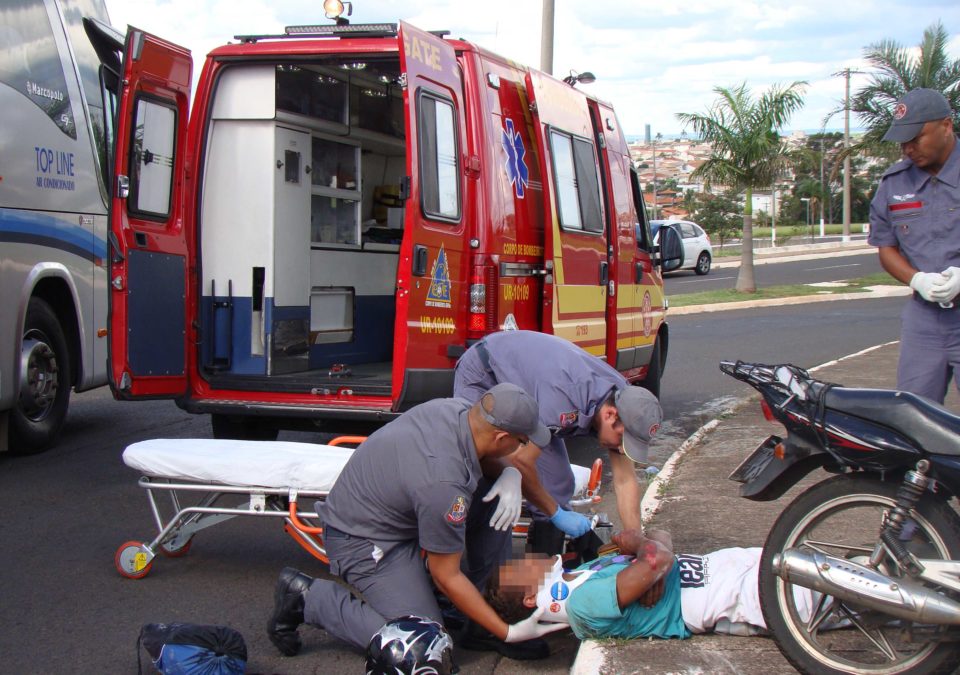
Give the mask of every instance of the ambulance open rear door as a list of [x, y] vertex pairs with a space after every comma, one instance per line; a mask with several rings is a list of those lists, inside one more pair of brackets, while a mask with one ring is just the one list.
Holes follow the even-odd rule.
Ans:
[[467, 271], [464, 262], [464, 190], [462, 164], [465, 131], [462, 74], [454, 49], [441, 38], [402, 22], [399, 31], [401, 68], [406, 84], [404, 96], [407, 140], [406, 171], [410, 183], [404, 210], [404, 231], [397, 277], [395, 340], [393, 370], [393, 396], [396, 408], [405, 409], [436, 397], [449, 396], [452, 391], [454, 355], [447, 353], [456, 329], [458, 313], [461, 309]]
[[188, 271], [191, 266], [182, 210], [184, 184], [183, 175], [192, 63], [189, 51], [131, 27], [126, 40], [118, 116], [114, 184], [111, 204], [109, 245], [109, 315], [110, 344], [109, 375], [112, 388], [119, 398], [174, 397], [187, 390], [187, 345]]

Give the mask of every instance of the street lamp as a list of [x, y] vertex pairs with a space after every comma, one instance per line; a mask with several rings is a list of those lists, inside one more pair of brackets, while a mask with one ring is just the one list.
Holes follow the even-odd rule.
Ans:
[[806, 223], [809, 229], [810, 228], [811, 242], [813, 241], [813, 236], [812, 227], [810, 227], [810, 216], [809, 208], [810, 204], [810, 198], [800, 198], [800, 201], [804, 202], [806, 207]]

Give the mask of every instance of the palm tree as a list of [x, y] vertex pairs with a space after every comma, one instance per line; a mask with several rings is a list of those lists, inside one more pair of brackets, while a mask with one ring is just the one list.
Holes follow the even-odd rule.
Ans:
[[690, 125], [699, 138], [712, 144], [712, 156], [691, 174], [692, 179], [703, 179], [707, 184], [716, 183], [745, 192], [741, 264], [735, 288], [740, 292], [752, 293], [756, 291], [754, 278], [752, 240], [752, 195], [754, 189], [769, 186], [786, 161], [787, 151], [780, 138], [779, 132], [791, 115], [803, 105], [802, 95], [807, 82], [798, 81], [785, 88], [777, 84], [755, 101], [745, 82], [733, 88], [716, 87], [714, 91], [720, 96], [705, 114], [678, 113], [677, 117], [685, 126]]
[[921, 87], [935, 89], [944, 94], [954, 112], [954, 128], [960, 131], [960, 59], [949, 60], [946, 47], [951, 37], [941, 22], [937, 21], [924, 31], [923, 38], [917, 49], [903, 47], [895, 40], [885, 39], [864, 48], [864, 57], [875, 70], [869, 73], [869, 83], [858, 91], [851, 99], [850, 110], [856, 113], [867, 130], [862, 140], [851, 148], [851, 154], [868, 151], [872, 154], [896, 155], [900, 150], [891, 144], [881, 144], [881, 140], [892, 121], [892, 112], [896, 102], [910, 90]]

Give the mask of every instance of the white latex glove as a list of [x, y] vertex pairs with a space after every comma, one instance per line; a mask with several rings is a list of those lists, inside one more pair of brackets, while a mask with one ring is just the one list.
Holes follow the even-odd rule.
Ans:
[[504, 642], [510, 643], [521, 642], [540, 637], [556, 631], [570, 627], [566, 624], [562, 623], [556, 623], [542, 624], [538, 622], [540, 617], [546, 609], [538, 607], [531, 616], [514, 624], [508, 626], [508, 632]]
[[522, 477], [518, 469], [511, 467], [506, 467], [488, 492], [483, 498], [483, 502], [490, 502], [495, 498], [499, 497], [499, 502], [491, 519], [489, 525], [496, 530], [505, 531], [511, 528], [518, 519], [521, 511], [522, 499], [522, 491], [521, 487]]
[[918, 272], [913, 275], [909, 284], [910, 288], [917, 292], [923, 299], [932, 302], [938, 302], [938, 300], [932, 296], [932, 292], [935, 286], [942, 285], [946, 280], [942, 274], [938, 273], [932, 273]]
[[948, 306], [956, 297], [960, 291], [960, 268], [952, 266], [944, 270], [941, 274], [945, 282], [933, 286], [930, 293], [933, 299], [943, 305]]

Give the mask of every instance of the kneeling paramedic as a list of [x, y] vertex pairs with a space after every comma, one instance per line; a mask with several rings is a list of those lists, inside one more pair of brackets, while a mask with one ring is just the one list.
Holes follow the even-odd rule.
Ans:
[[591, 531], [590, 518], [569, 508], [575, 483], [564, 439], [591, 434], [608, 450], [619, 514], [624, 529], [640, 529], [640, 491], [634, 463], [646, 464], [650, 441], [662, 422], [662, 410], [656, 397], [645, 389], [633, 386], [613, 367], [574, 344], [556, 336], [530, 331], [507, 331], [490, 334], [467, 350], [456, 365], [454, 395], [474, 401], [497, 382], [512, 382], [531, 394], [538, 403], [541, 421], [552, 433], [546, 444], [533, 439], [510, 458], [513, 467], [503, 471], [495, 484], [482, 479], [475, 498], [489, 501], [499, 495], [498, 508], [488, 526], [481, 528], [477, 539], [471, 539], [467, 550], [468, 576], [482, 589], [490, 572], [510, 555], [511, 527], [519, 515], [523, 496], [530, 502], [533, 521], [529, 538], [532, 550], [552, 554], [563, 552], [564, 534], [577, 539]]
[[283, 569], [276, 585], [274, 611], [266, 626], [270, 640], [284, 655], [296, 655], [302, 644], [297, 629], [301, 623], [309, 623], [362, 650], [387, 620], [406, 615], [420, 616], [440, 622], [442, 618], [430, 581], [467, 617], [509, 644], [538, 638], [563, 626], [539, 624], [536, 615], [508, 626], [483, 599], [481, 594], [459, 569], [465, 542], [465, 523], [482, 469], [497, 471], [498, 460], [529, 441], [545, 444], [550, 434], [539, 421], [536, 403], [527, 393], [513, 384], [499, 384], [485, 393], [475, 405], [461, 399], [437, 399], [415, 407], [373, 434], [354, 451], [324, 503], [316, 503], [325, 526], [324, 540], [332, 574], [338, 575], [363, 595], [363, 602], [334, 580], [314, 579], [291, 568]]

